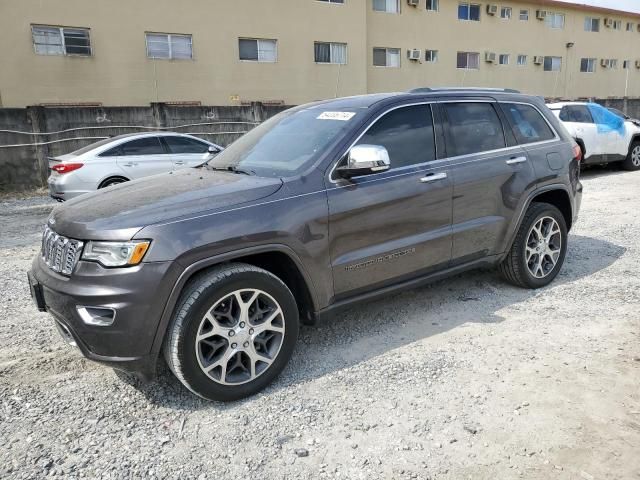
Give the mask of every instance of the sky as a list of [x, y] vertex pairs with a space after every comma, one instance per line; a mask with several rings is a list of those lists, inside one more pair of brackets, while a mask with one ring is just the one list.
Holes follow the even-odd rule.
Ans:
[[609, 8], [617, 10], [630, 11], [628, 12], [640, 13], [640, 0], [561, 0], [565, 2], [571, 3], [595, 6]]

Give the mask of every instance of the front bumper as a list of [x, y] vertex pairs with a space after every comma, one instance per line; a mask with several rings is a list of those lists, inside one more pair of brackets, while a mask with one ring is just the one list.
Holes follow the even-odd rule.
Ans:
[[[153, 351], [153, 345], [165, 304], [180, 270], [174, 262], [143, 263], [135, 267], [106, 269], [96, 263], [83, 261], [78, 262], [73, 274], [69, 277], [58, 274], [49, 269], [39, 255], [34, 259], [29, 276], [30, 287], [39, 309], [49, 312], [53, 316], [62, 335], [68, 343], [74, 343], [85, 357], [120, 370], [129, 371], [146, 380], [152, 379], [155, 375], [158, 352]], [[83, 321], [77, 309], [78, 306], [113, 308], [116, 312], [114, 323], [108, 326], [89, 325]]]

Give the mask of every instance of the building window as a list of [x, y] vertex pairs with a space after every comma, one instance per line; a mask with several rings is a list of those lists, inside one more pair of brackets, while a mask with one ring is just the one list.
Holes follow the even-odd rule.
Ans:
[[588, 73], [592, 73], [596, 71], [595, 70], [597, 60], [594, 58], [583, 58], [581, 59], [580, 68], [580, 72]]
[[562, 57], [548, 56], [544, 57], [543, 67], [544, 71], [561, 71]]
[[460, 3], [458, 7], [458, 19], [461, 20], [480, 21], [480, 4]]
[[598, 18], [586, 17], [585, 16], [584, 29], [585, 31], [598, 32], [599, 32], [599, 24], [600, 20]]
[[439, 0], [426, 0], [426, 10], [431, 11], [438, 11], [439, 9]]
[[512, 8], [510, 7], [501, 7], [500, 16], [501, 18], [506, 19], [511, 19], [512, 15]]
[[614, 20], [613, 23], [613, 29], [616, 30], [621, 30], [622, 28], [622, 21], [620, 20]]
[[376, 11], [390, 13], [399, 13], [400, 8], [399, 7], [399, 0], [373, 0], [373, 10]]
[[623, 60], [623, 69], [629, 69], [630, 64], [630, 60]]
[[240, 60], [247, 61], [273, 63], [277, 61], [277, 41], [273, 39], [245, 39], [241, 38], [239, 41], [239, 56]]
[[172, 34], [146, 33], [147, 57], [157, 59], [192, 59], [192, 35]]
[[633, 32], [634, 30], [634, 24], [631, 22], [627, 22], [626, 27], [626, 31], [629, 32]]
[[314, 42], [314, 57], [316, 63], [345, 64], [347, 63], [347, 44], [342, 43]]
[[373, 48], [373, 65], [383, 67], [391, 67], [396, 68], [400, 67], [400, 49], [396, 48]]
[[344, 0], [317, 0], [319, 1], [327, 3], [344, 4]]
[[475, 52], [457, 52], [457, 68], [462, 69], [479, 69], [479, 53]]
[[526, 65], [527, 63], [527, 55], [523, 55], [521, 54], [517, 56], [517, 65], [522, 66]]
[[546, 25], [551, 28], [555, 28], [560, 29], [564, 28], [565, 20], [565, 15], [561, 13], [547, 12], [545, 20]]
[[523, 21], [528, 21], [529, 19], [529, 10], [523, 9], [521, 9], [519, 13], [519, 19]]
[[432, 63], [437, 62], [438, 56], [438, 51], [436, 50], [425, 50], [425, 61], [428, 62]]
[[500, 54], [499, 57], [499, 62], [497, 62], [501, 65], [508, 65], [510, 61], [510, 55], [508, 54]]
[[32, 33], [34, 48], [36, 53], [42, 55], [67, 55], [92, 56], [92, 51], [90, 41], [89, 30], [82, 28], [71, 28], [44, 26], [32, 26]]
[[603, 60], [604, 66], [607, 68], [613, 69], [617, 69], [618, 65], [618, 60], [616, 59], [605, 59], [606, 60]]

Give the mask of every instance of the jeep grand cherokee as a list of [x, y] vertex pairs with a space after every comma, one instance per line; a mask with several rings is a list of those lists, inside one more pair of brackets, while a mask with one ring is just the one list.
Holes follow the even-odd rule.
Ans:
[[233, 400], [255, 393], [270, 383], [284, 367], [294, 350], [300, 323], [315, 323], [347, 305], [482, 266], [496, 265], [511, 284], [534, 289], [549, 284], [561, 269], [567, 248], [568, 232], [578, 216], [582, 187], [579, 180], [580, 150], [542, 100], [510, 91], [418, 89], [408, 93], [366, 95], [307, 104], [285, 111], [250, 131], [203, 167], [136, 180], [69, 201], [53, 210], [44, 232], [41, 252], [34, 260], [28, 279], [39, 310], [51, 312], [62, 335], [87, 357], [150, 380], [161, 357], [189, 390], [209, 400]]

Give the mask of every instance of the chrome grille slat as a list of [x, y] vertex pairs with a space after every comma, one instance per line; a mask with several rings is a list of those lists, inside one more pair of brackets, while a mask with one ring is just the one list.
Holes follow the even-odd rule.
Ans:
[[66, 275], [70, 275], [78, 262], [83, 246], [83, 242], [56, 234], [50, 227], [46, 226], [43, 234], [41, 252], [42, 259], [49, 268], [54, 271]]

